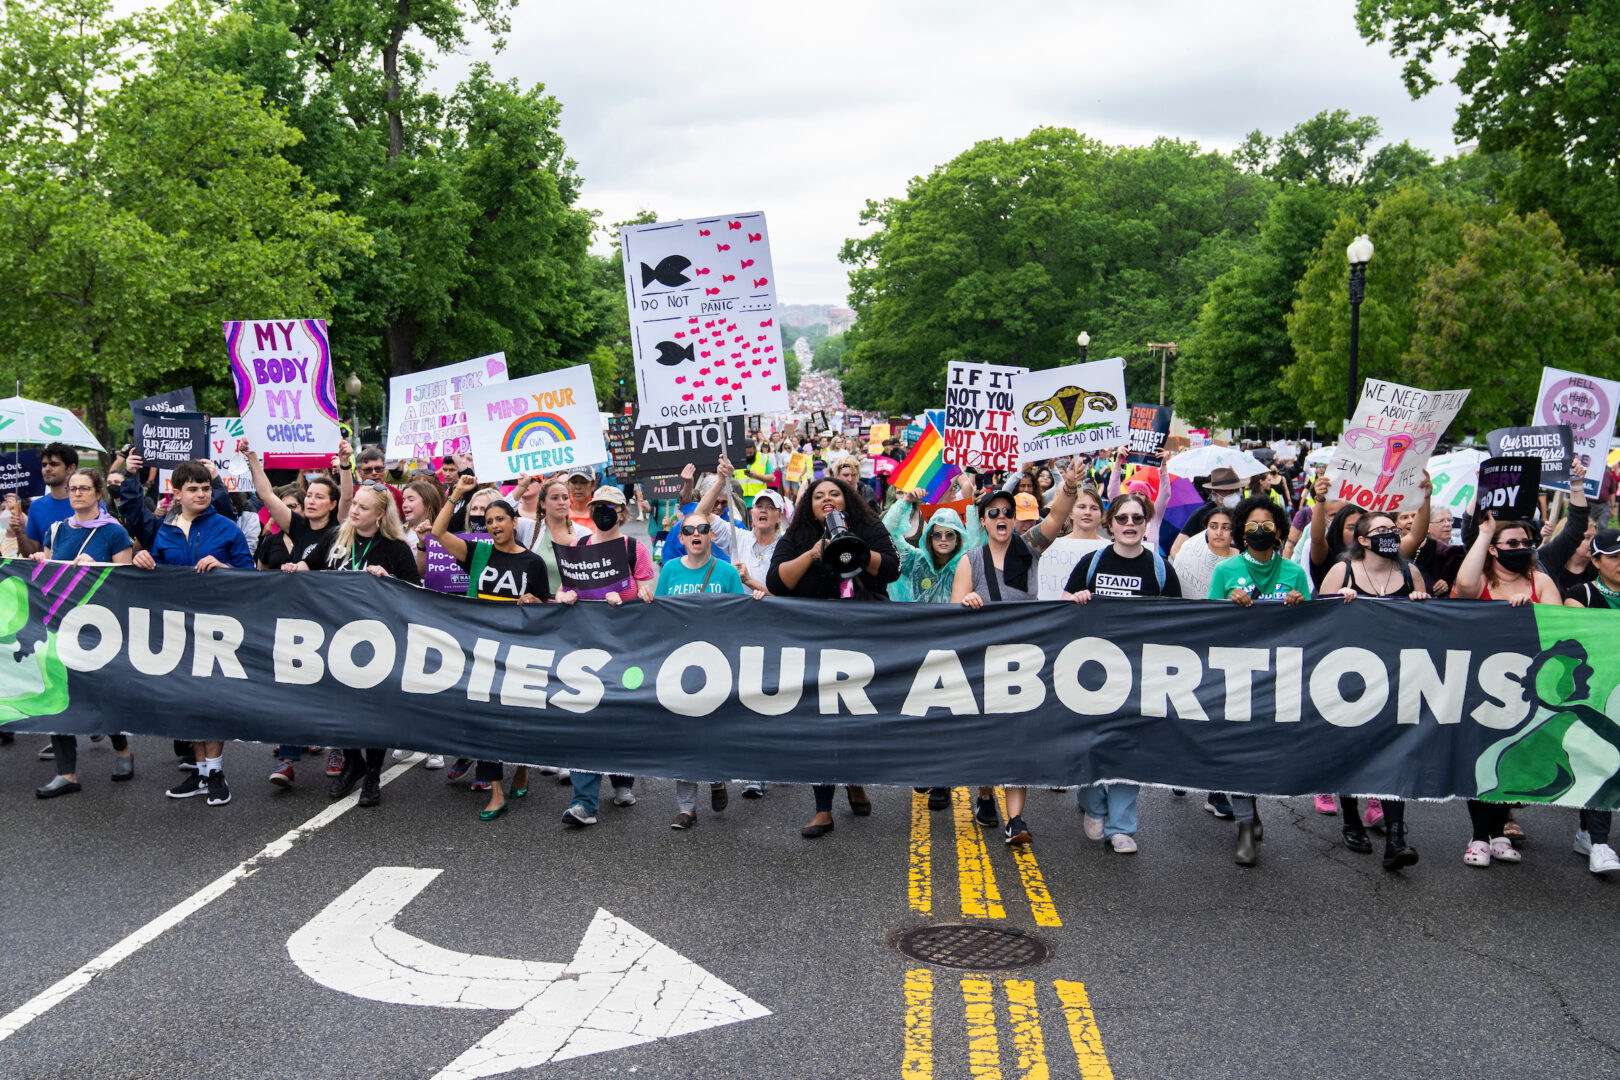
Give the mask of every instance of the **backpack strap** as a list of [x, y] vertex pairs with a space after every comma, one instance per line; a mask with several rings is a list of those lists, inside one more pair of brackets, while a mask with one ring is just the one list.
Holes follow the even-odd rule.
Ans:
[[711, 553], [711, 559], [706, 573], [700, 585], [699, 593], [701, 594], [705, 592], [711, 577], [718, 562], [718, 558]]

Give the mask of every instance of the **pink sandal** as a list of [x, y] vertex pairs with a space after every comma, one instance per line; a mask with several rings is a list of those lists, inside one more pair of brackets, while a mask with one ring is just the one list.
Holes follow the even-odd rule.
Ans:
[[1522, 856], [1513, 846], [1511, 842], [1506, 836], [1491, 839], [1489, 847], [1490, 856], [1495, 861], [1517, 863], [1522, 861]]
[[1463, 860], [1466, 865], [1477, 867], [1488, 867], [1491, 862], [1491, 846], [1481, 841], [1471, 841], [1465, 850]]

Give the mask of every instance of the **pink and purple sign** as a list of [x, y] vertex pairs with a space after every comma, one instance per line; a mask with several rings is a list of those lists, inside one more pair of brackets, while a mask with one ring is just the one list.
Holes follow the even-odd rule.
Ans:
[[[1586, 486], [1588, 498], [1598, 497], [1602, 477], [1602, 465], [1607, 459], [1616, 422], [1616, 401], [1620, 399], [1620, 383], [1548, 367], [1543, 372], [1533, 423], [1537, 425], [1568, 425], [1572, 432], [1574, 459], [1584, 461], [1588, 468]], [[1568, 491], [1568, 481], [1544, 480], [1542, 486], [1550, 489]]]
[[227, 351], [245, 436], [268, 468], [327, 468], [339, 445], [340, 423], [329, 344], [324, 320], [267, 320], [224, 323]]

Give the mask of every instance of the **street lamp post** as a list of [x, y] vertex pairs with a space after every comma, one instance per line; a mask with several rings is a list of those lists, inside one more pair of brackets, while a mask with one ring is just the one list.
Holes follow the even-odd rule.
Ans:
[[1365, 294], [1365, 270], [1374, 253], [1374, 246], [1366, 234], [1360, 234], [1347, 246], [1347, 256], [1350, 266], [1348, 291], [1351, 313], [1349, 353], [1349, 370], [1346, 418], [1353, 416], [1358, 398], [1357, 372], [1359, 340], [1359, 309]]
[[1079, 348], [1079, 362], [1084, 364], [1087, 360], [1087, 352], [1091, 339], [1089, 333], [1083, 331], [1078, 334], [1076, 341]]
[[346, 380], [344, 387], [345, 391], [351, 399], [351, 419], [353, 440], [356, 444], [360, 439], [360, 427], [358, 413], [358, 398], [363, 388], [363, 383], [356, 373], [351, 371]]

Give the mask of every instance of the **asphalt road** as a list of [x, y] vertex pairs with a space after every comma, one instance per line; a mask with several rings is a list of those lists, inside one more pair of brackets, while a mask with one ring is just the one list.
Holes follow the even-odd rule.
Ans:
[[[248, 1077], [433, 1078], [514, 1016], [514, 1012], [381, 1002], [322, 984], [293, 962], [288, 941], [376, 867], [442, 869], [393, 918], [393, 929], [454, 952], [567, 965], [603, 909], [747, 997], [763, 1015], [503, 1074], [524, 1077], [1106, 1077], [1608, 1077], [1620, 1076], [1620, 995], [1615, 994], [1613, 932], [1620, 881], [1596, 879], [1570, 850], [1573, 812], [1525, 809], [1525, 863], [1476, 871], [1461, 864], [1468, 820], [1461, 804], [1411, 807], [1412, 838], [1424, 861], [1398, 876], [1341, 847], [1336, 819], [1315, 814], [1306, 800], [1261, 803], [1268, 830], [1258, 869], [1233, 865], [1234, 828], [1201, 812], [1202, 798], [1144, 791], [1139, 855], [1120, 856], [1084, 839], [1071, 795], [1031, 792], [1034, 864], [943, 812], [915, 810], [910, 790], [873, 789], [874, 815], [854, 819], [840, 797], [833, 834], [812, 843], [797, 834], [811, 810], [808, 790], [782, 787], [713, 815], [703, 799], [694, 831], [672, 832], [673, 785], [642, 780], [635, 807], [604, 806], [597, 827], [568, 832], [558, 822], [569, 789], [543, 776], [505, 818], [479, 822], [483, 797], [415, 765], [386, 786], [380, 809], [351, 809], [303, 833], [228, 889], [6, 1036], [8, 1027], [43, 991], [331, 806], [318, 762], [307, 762], [290, 792], [271, 788], [269, 748], [233, 743], [225, 756], [236, 799], [226, 808], [162, 797], [177, 776], [166, 742], [138, 738], [136, 781], [113, 785], [106, 742], [80, 750], [84, 793], [44, 802], [31, 794], [54, 770], [34, 757], [42, 737], [22, 736], [0, 751], [0, 895], [7, 942], [0, 992], [0, 1076], [21, 1078]], [[1052, 948], [1047, 961], [1015, 971], [973, 972], [919, 964], [889, 945], [896, 930], [953, 922], [1024, 929]], [[626, 1005], [624, 1015], [655, 1016], [672, 981]], [[590, 983], [592, 975], [563, 975], [559, 994]]]

